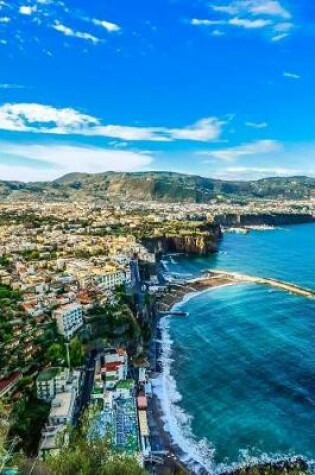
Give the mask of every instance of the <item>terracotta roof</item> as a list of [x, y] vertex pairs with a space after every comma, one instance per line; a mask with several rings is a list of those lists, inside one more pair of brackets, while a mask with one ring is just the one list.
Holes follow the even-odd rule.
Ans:
[[137, 404], [139, 409], [143, 409], [147, 408], [147, 400], [146, 396], [139, 396], [137, 399]]
[[5, 391], [8, 387], [12, 385], [19, 380], [22, 375], [20, 372], [14, 372], [16, 373], [12, 373], [8, 378], [0, 380], [0, 394]]
[[106, 363], [105, 366], [106, 371], [116, 371], [121, 364], [121, 362], [112, 362], [110, 363]]

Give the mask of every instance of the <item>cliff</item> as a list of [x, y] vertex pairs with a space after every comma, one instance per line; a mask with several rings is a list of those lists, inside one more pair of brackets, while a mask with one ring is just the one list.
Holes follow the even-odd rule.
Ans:
[[301, 224], [314, 222], [314, 218], [311, 214], [283, 213], [276, 213], [274, 214], [228, 214], [220, 215], [216, 216], [216, 222], [223, 226], [248, 226], [252, 225], [255, 226], [259, 225], [278, 226], [294, 224]]
[[164, 234], [160, 236], [142, 238], [143, 245], [147, 248], [149, 252], [154, 253], [159, 256], [159, 255], [169, 253], [181, 253], [204, 256], [213, 253], [217, 252], [219, 241], [221, 237], [221, 231], [220, 226], [217, 225], [212, 227], [212, 229], [206, 232], [180, 235], [181, 234], [173, 235]]

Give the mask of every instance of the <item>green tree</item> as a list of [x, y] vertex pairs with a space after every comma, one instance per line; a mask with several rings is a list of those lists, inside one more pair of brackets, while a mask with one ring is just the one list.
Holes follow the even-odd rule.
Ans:
[[73, 367], [80, 366], [82, 365], [84, 358], [84, 354], [85, 354], [83, 345], [77, 336], [70, 343], [69, 347], [70, 357], [71, 366]]
[[60, 343], [52, 343], [49, 347], [45, 353], [45, 357], [46, 361], [47, 361], [53, 365], [57, 365], [60, 364], [65, 361], [66, 357], [65, 345], [64, 345]]
[[50, 405], [38, 399], [31, 395], [30, 397], [22, 397], [14, 405], [11, 415], [11, 425], [9, 435], [11, 437], [19, 436], [20, 441], [19, 445], [27, 455], [32, 455], [36, 454], [37, 449], [41, 434], [41, 430], [46, 421], [49, 414]]
[[108, 443], [105, 439], [100, 439], [89, 441], [84, 436], [76, 436], [69, 446], [70, 447], [63, 448], [57, 456], [50, 458], [47, 462], [51, 475], [144, 475], [145, 471], [141, 468], [135, 459], [122, 454], [115, 454], [111, 452]]

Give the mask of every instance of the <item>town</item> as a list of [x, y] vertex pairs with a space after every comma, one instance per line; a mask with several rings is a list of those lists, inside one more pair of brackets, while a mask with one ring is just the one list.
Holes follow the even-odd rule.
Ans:
[[[157, 363], [150, 353], [157, 317], [156, 299], [165, 289], [165, 282], [158, 273], [157, 258], [159, 254], [170, 251], [205, 252], [216, 250], [222, 226], [260, 224], [262, 215], [276, 215], [278, 204], [271, 201], [244, 205], [214, 202], [209, 204], [107, 203], [57, 203], [14, 202], [0, 204], [0, 303], [2, 314], [0, 325], [0, 400], [6, 414], [11, 414], [9, 434], [12, 441], [11, 451], [0, 467], [10, 466], [10, 458], [16, 450], [23, 450], [33, 461], [34, 466], [56, 454], [69, 443], [72, 427], [85, 426], [87, 440], [106, 439], [112, 451], [134, 457], [140, 466], [164, 463], [166, 454], [154, 435], [156, 429], [152, 411], [152, 381]], [[280, 219], [313, 218], [314, 208], [310, 201], [296, 202], [283, 203]], [[251, 222], [240, 220], [240, 215], [257, 217]], [[189, 238], [188, 247], [184, 241], [178, 242], [178, 237]]]

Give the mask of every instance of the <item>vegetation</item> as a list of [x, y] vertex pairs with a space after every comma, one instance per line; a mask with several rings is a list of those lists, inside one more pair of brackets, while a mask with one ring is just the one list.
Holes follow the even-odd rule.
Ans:
[[21, 470], [22, 474], [28, 475], [32, 466], [34, 465], [33, 475], [145, 475], [145, 471], [141, 468], [135, 459], [122, 454], [113, 454], [110, 448], [108, 441], [104, 439], [98, 439], [89, 442], [84, 431], [75, 431], [71, 434], [69, 446], [62, 447], [59, 454], [50, 457], [44, 462], [36, 461], [35, 466], [33, 460], [25, 461], [22, 465]]
[[118, 340], [122, 341], [133, 342], [139, 338], [141, 331], [138, 323], [132, 311], [128, 305], [115, 303], [116, 304], [108, 304], [104, 306], [99, 306], [91, 310], [89, 320], [92, 330], [93, 337], [102, 337], [111, 340]]
[[84, 348], [79, 338], [77, 337], [76, 337], [71, 340], [69, 347], [71, 367], [76, 367], [81, 366], [84, 360], [84, 357], [85, 353]]
[[52, 365], [53, 366], [57, 366], [61, 365], [65, 362], [66, 358], [66, 352], [64, 343], [54, 342], [47, 349], [44, 356], [46, 361], [49, 361]]
[[41, 429], [45, 423], [49, 414], [50, 405], [36, 398], [33, 394], [29, 395], [26, 394], [15, 403], [12, 411], [11, 418], [10, 437], [18, 436], [20, 440], [19, 447], [22, 448], [26, 455], [35, 455], [37, 450], [41, 434]]
[[[206, 202], [214, 198], [221, 200], [228, 199], [261, 199], [279, 197], [294, 199], [310, 198], [315, 192], [315, 179], [305, 177], [265, 178], [260, 180], [247, 182], [239, 181], [225, 181], [191, 175], [167, 172], [119, 173], [109, 172], [91, 175], [83, 173], [67, 175], [53, 182], [27, 184], [11, 182], [0, 182], [0, 196], [7, 198], [14, 191], [16, 199], [21, 198], [43, 199], [50, 200], [84, 199], [87, 197], [102, 198], [106, 197], [113, 198], [117, 197], [134, 200], [156, 200], [168, 202], [183, 202], [187, 201], [199, 203]], [[24, 216], [16, 216], [17, 222], [30, 223], [34, 227], [38, 226], [38, 218], [28, 214]], [[56, 218], [46, 217], [46, 220], [52, 221]], [[9, 220], [8, 215], [2, 221]]]

